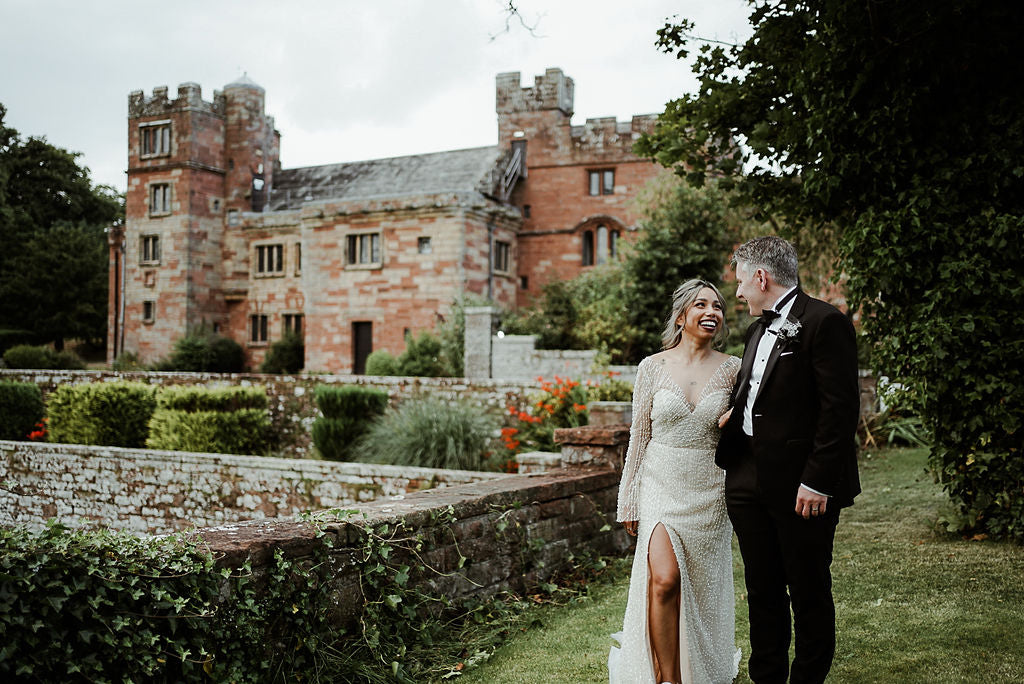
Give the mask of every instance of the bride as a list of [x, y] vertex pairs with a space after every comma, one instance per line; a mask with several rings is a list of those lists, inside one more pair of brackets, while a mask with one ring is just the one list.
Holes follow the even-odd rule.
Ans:
[[622, 633], [614, 635], [621, 647], [613, 647], [609, 656], [609, 674], [612, 684], [663, 682], [705, 684], [731, 683], [738, 672], [739, 655], [734, 642], [734, 607], [730, 525], [724, 499], [724, 472], [714, 464], [714, 452], [741, 360], [711, 349], [727, 336], [721, 293], [712, 284], [693, 278], [673, 292], [672, 312], [663, 335], [663, 350], [640, 362], [634, 389], [631, 434], [620, 486], [617, 518], [631, 535], [638, 536]]

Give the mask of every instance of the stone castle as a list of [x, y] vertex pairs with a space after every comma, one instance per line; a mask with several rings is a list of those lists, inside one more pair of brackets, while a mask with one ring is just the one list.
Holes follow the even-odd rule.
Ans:
[[549, 69], [530, 87], [522, 88], [518, 71], [496, 76], [497, 146], [285, 170], [279, 163], [280, 135], [264, 108], [265, 90], [245, 77], [214, 92], [212, 102], [203, 100], [199, 84], [183, 83], [171, 99], [166, 87], [129, 94], [128, 137], [128, 183], [125, 225], [111, 230], [108, 361], [127, 351], [148, 362], [166, 356], [187, 329], [204, 325], [243, 344], [250, 367], [258, 367], [269, 345], [291, 329], [304, 336], [307, 370], [361, 374], [372, 350], [403, 351], [405, 335], [434, 327], [463, 295], [472, 293], [507, 309], [525, 304], [551, 280], [571, 278], [618, 255], [618, 241], [636, 230], [638, 217], [631, 201], [659, 168], [631, 152], [637, 137], [654, 126], [655, 115], [634, 116], [628, 123], [600, 117], [572, 126], [574, 82], [558, 69]]

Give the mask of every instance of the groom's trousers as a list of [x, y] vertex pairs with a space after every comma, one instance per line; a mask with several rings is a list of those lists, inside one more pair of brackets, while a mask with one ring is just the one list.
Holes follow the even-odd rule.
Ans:
[[[726, 475], [726, 497], [729, 516], [737, 536], [744, 564], [750, 625], [751, 652], [748, 673], [755, 684], [811, 684], [823, 682], [830, 669], [835, 650], [835, 611], [832, 597], [830, 568], [834, 535], [839, 516], [839, 510], [827, 510], [825, 515], [805, 519], [795, 513], [795, 493], [787, 505], [759, 490], [754, 458], [748, 447], [747, 453], [729, 468]], [[789, 662], [791, 607], [795, 639], [795, 655], [791, 668]]]

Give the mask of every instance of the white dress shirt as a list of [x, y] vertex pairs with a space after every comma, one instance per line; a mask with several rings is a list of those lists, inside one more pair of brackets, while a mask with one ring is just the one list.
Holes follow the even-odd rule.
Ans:
[[[748, 436], [753, 436], [753, 407], [766, 367], [771, 351], [777, 340], [777, 332], [782, 326], [792, 308], [795, 297], [785, 303], [779, 313], [779, 317], [773, 320], [762, 335], [757, 346], [750, 376], [747, 398], [743, 411], [743, 417], [742, 430]], [[780, 301], [797, 288], [793, 287], [786, 291], [776, 302]], [[777, 310], [773, 304], [772, 310]]]

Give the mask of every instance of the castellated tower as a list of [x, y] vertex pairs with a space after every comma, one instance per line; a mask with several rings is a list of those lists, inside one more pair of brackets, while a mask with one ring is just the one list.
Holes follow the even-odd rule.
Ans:
[[111, 274], [108, 361], [128, 350], [149, 361], [167, 356], [183, 331], [204, 325], [218, 331], [226, 324], [226, 303], [222, 289], [226, 217], [229, 211], [261, 211], [278, 160], [279, 138], [271, 119], [264, 114], [264, 89], [244, 78], [215, 93], [212, 102], [203, 101], [199, 84], [183, 82], [172, 100], [166, 87], [154, 88], [151, 98], [136, 90], [128, 96], [128, 182], [125, 229], [111, 234]]

